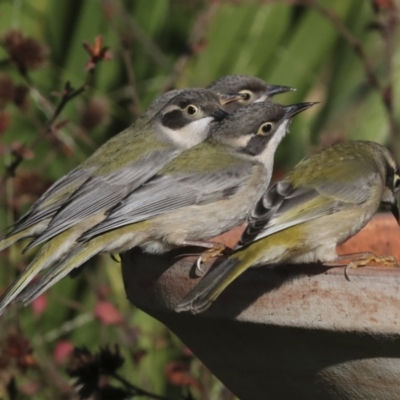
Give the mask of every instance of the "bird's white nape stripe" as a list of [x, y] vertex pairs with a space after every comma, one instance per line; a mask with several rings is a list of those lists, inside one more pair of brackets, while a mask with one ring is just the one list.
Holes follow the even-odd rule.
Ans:
[[241, 136], [229, 138], [223, 138], [223, 143], [224, 143], [237, 149], [242, 148], [246, 148], [248, 145], [252, 137], [249, 135], [243, 135]]
[[273, 135], [273, 136], [262, 153], [255, 158], [264, 165], [268, 169], [272, 169], [274, 158], [275, 153], [278, 146], [287, 133], [288, 127], [290, 120], [289, 119], [282, 122], [277, 131]]
[[209, 130], [209, 126], [213, 118], [211, 117], [205, 117], [198, 120], [193, 121], [189, 123], [180, 129], [174, 130], [163, 126], [163, 131], [172, 142], [179, 148], [187, 149], [196, 145], [204, 141], [208, 134]]
[[263, 102], [266, 100], [267, 100], [268, 96], [267, 98], [267, 94], [262, 95], [261, 97], [254, 101], [254, 103]]

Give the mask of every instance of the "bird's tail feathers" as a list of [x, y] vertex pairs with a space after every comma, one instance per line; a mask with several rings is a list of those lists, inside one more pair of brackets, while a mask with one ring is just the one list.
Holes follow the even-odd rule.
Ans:
[[100, 240], [95, 240], [77, 246], [72, 252], [67, 254], [60, 262], [49, 270], [46, 274], [33, 284], [23, 291], [23, 293], [16, 298], [15, 302], [23, 302], [25, 306], [30, 303], [45, 291], [67, 275], [73, 270], [81, 265], [100, 252], [104, 249], [104, 243]]
[[34, 259], [17, 278], [12, 284], [0, 298], [0, 316], [4, 310], [24, 289], [35, 277], [41, 270], [50, 266], [54, 262], [54, 258], [48, 255], [48, 253], [42, 248], [40, 252], [36, 256]]
[[175, 307], [175, 311], [179, 312], [184, 311], [191, 311], [193, 314], [205, 311], [229, 284], [248, 268], [252, 265], [252, 260], [241, 259], [240, 252], [237, 252], [214, 269], [201, 280], [197, 286], [185, 296], [183, 300]]
[[22, 239], [27, 238], [31, 236], [30, 232], [31, 228], [27, 228], [27, 229], [14, 234], [10, 234], [10, 236], [8, 236], [0, 240], [0, 251], [1, 251], [7, 248], [18, 241]]

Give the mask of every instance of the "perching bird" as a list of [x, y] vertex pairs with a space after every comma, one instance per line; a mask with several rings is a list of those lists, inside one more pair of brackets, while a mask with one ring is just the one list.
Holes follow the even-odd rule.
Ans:
[[230, 113], [244, 106], [257, 102], [266, 101], [277, 94], [297, 90], [290, 87], [278, 85], [271, 85], [256, 77], [244, 75], [229, 75], [220, 78], [211, 83], [207, 88], [215, 93], [224, 95], [229, 94], [241, 94], [241, 99], [224, 105], [224, 110]]
[[134, 131], [148, 123], [153, 116], [175, 96], [180, 92], [177, 90], [172, 90], [162, 95], [155, 100], [141, 117], [131, 126], [105, 143], [91, 156], [84, 162], [66, 175], [59, 179], [46, 191], [42, 195], [19, 220], [14, 223], [14, 228], [8, 233], [4, 239], [0, 240], [0, 251], [8, 247], [19, 240], [36, 236], [42, 233], [47, 227], [51, 219], [57, 212], [63, 204], [65, 204], [73, 193], [93, 175], [93, 172], [88, 170], [85, 166], [86, 162], [94, 164], [98, 167], [109, 160], [101, 160], [101, 156], [106, 148], [110, 148], [110, 154], [119, 152], [118, 143], [127, 141], [131, 135], [134, 136]]
[[[82, 164], [53, 184], [14, 225], [14, 227], [4, 239], [0, 241], [0, 251], [8, 247], [19, 240], [40, 235], [45, 231], [54, 215], [65, 205], [80, 187], [80, 192], [76, 195], [83, 201], [89, 196], [93, 187], [99, 188], [98, 183], [105, 184], [110, 187], [109, 183], [114, 185], [119, 183], [105, 182], [106, 179], [114, 180], [114, 172], [109, 178], [106, 170], [110, 162], [109, 158], [124, 159], [125, 164], [120, 166], [129, 169], [131, 161], [140, 161], [139, 151], [132, 160], [121, 152], [130, 150], [130, 146], [145, 147], [145, 157], [152, 157], [148, 152], [148, 142], [152, 142], [152, 135], [147, 138], [147, 130], [149, 121], [170, 101], [177, 95], [184, 95], [189, 90], [196, 91], [196, 89], [176, 89], [168, 92], [158, 97], [134, 124], [107, 142]], [[279, 93], [294, 89], [281, 86], [268, 85], [263, 81], [257, 78], [243, 75], [230, 75], [221, 78], [210, 85], [210, 90], [218, 94], [222, 107], [231, 113], [235, 108], [230, 108], [229, 104], [236, 102], [240, 108], [255, 101], [260, 101]], [[38, 244], [50, 237], [51, 229], [44, 237], [32, 242], [31, 246]], [[63, 214], [68, 214], [70, 209], [75, 207], [77, 201], [75, 196], [72, 206], [67, 207]], [[192, 143], [187, 142], [182, 146], [178, 143], [172, 143], [184, 148], [190, 147]], [[133, 175], [131, 183], [135, 183], [137, 178]], [[82, 196], [82, 192], [87, 192], [87, 196]], [[52, 222], [53, 227], [59, 222]], [[160, 168], [164, 164], [160, 160]], [[182, 140], [179, 138], [171, 138], [175, 140]], [[195, 137], [194, 144], [198, 143]], [[132, 191], [137, 186], [133, 185]], [[137, 145], [137, 139], [141, 142]], [[203, 93], [200, 88], [199, 93]], [[161, 130], [160, 135], [164, 134]]]
[[[95, 221], [102, 218], [104, 211], [116, 204], [130, 192], [152, 176], [168, 162], [184, 150], [203, 141], [207, 136], [210, 122], [215, 118], [220, 119], [227, 114], [222, 110], [217, 96], [206, 89], [188, 89], [168, 92], [155, 101], [136, 123], [108, 141], [79, 166], [53, 184], [15, 224], [14, 229], [0, 243], [0, 251], [18, 240], [43, 234], [34, 244], [38, 244], [84, 219], [91, 218]], [[238, 97], [226, 95], [225, 102], [235, 101]], [[48, 224], [57, 212], [57, 217]]]
[[352, 261], [347, 266], [346, 270], [375, 261], [381, 261], [386, 264], [397, 265], [394, 257], [378, 257], [370, 253], [363, 253], [337, 257], [336, 246], [344, 242], [364, 227], [376, 212], [381, 204], [388, 205], [399, 223], [399, 212], [395, 196], [400, 186], [399, 170], [394, 158], [387, 149], [377, 143], [366, 141], [352, 141], [338, 144], [302, 160], [284, 179], [267, 190], [266, 194], [260, 198], [252, 212], [238, 248], [232, 255], [203, 278], [200, 282], [176, 307], [176, 311], [190, 311], [195, 314], [206, 310], [229, 284], [248, 268], [268, 264], [321, 262], [325, 263], [344, 260]]
[[[211, 121], [224, 118], [228, 114], [221, 109], [219, 96], [205, 89], [187, 89], [174, 96], [167, 104], [146, 123], [141, 119], [140, 128], [130, 127], [101, 147], [87, 160], [65, 177], [56, 182], [38, 201], [24, 219], [20, 220], [13, 232], [17, 237], [28, 230], [31, 235], [35, 228], [42, 229], [44, 224], [49, 225], [32, 244], [38, 244], [68, 230], [68, 234], [59, 237], [64, 238], [58, 247], [53, 249], [54, 242], [48, 243], [39, 253], [47, 252], [47, 259], [40, 265], [40, 269], [47, 267], [56, 261], [74, 245], [76, 239], [85, 231], [105, 218], [107, 212], [131, 192], [157, 173], [165, 165], [185, 150], [201, 142], [207, 137]], [[67, 202], [60, 207], [60, 201], [67, 192], [69, 197]], [[56, 212], [50, 223], [46, 220], [48, 215], [52, 216]], [[28, 284], [33, 275], [25, 281], [24, 285]], [[10, 241], [14, 239], [6, 238]]]
[[[221, 122], [212, 123], [210, 138], [201, 144], [183, 153], [167, 165], [154, 177], [130, 195], [108, 215], [107, 219], [82, 235], [77, 246], [63, 258], [59, 257], [61, 263], [52, 267], [44, 277], [28, 288], [19, 299], [28, 302], [80, 265], [96, 254], [102, 252], [122, 252], [136, 246], [141, 246], [146, 252], [161, 253], [175, 247], [190, 245], [212, 248], [220, 246], [206, 241], [234, 227], [245, 219], [253, 205], [265, 190], [270, 180], [275, 150], [287, 131], [290, 121], [294, 115], [312, 106], [315, 103], [302, 103], [284, 107], [273, 103], [265, 103], [254, 104], [236, 111]], [[45, 264], [50, 252], [56, 253], [70, 234], [75, 235], [71, 227], [71, 234], [67, 231], [51, 240], [42, 250], [33, 262], [1, 300], [0, 311], [15, 297], [32, 277]]]

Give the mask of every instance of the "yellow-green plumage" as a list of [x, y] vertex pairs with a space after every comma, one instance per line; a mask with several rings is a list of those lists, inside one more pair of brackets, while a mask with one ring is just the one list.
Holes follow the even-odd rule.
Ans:
[[[86, 243], [76, 244], [72, 250], [58, 262], [57, 266], [50, 268], [48, 272], [38, 281], [33, 284], [15, 300], [18, 302], [23, 302], [27, 304], [57, 282], [66, 276], [73, 270], [81, 265], [100, 252], [105, 251], [110, 243], [115, 244], [121, 236], [128, 234], [132, 236], [132, 245], [148, 236], [146, 233], [149, 227], [149, 223], [146, 221], [131, 225], [106, 233], [91, 240]], [[66, 231], [50, 241], [44, 248], [50, 245], [45, 252], [41, 252], [35, 259], [29, 272], [27, 270], [27, 275], [35, 274], [48, 265], [49, 253], [51, 257], [60, 245], [59, 237], [62, 237], [60, 241], [65, 240], [65, 235], [69, 233]], [[12, 298], [11, 295], [15, 298], [15, 292], [21, 292], [25, 285], [19, 283], [6, 299], [10, 302]], [[141, 232], [145, 234], [141, 238]], [[25, 282], [29, 278], [23, 278]], [[0, 308], [0, 314], [4, 309]], [[118, 252], [117, 247], [114, 252]]]
[[[227, 151], [226, 145], [220, 143], [211, 137], [204, 146], [197, 146], [191, 149], [190, 152], [185, 152], [179, 157], [167, 164], [164, 168], [160, 170], [159, 175], [167, 175], [171, 174], [175, 175], [189, 173], [213, 173], [216, 169], [216, 164], [218, 165], [218, 169], [222, 170], [227, 169], [233, 165], [237, 165], [238, 159], [233, 152]], [[219, 163], [215, 163], [217, 159]]]
[[248, 226], [242, 237], [240, 247], [234, 254], [208, 274], [176, 307], [176, 311], [190, 311], [194, 313], [204, 311], [232, 281], [249, 267], [267, 264], [298, 263], [320, 261], [329, 263], [337, 258], [336, 245], [342, 243], [365, 226], [375, 213], [381, 203], [388, 204], [397, 220], [399, 216], [395, 194], [400, 186], [399, 172], [395, 159], [384, 147], [374, 142], [362, 141], [340, 143], [303, 160], [280, 182], [271, 187], [255, 206], [248, 220]]
[[[54, 251], [55, 256], [47, 254], [43, 264], [48, 265], [50, 257], [53, 263], [57, 262], [43, 278], [26, 290], [18, 299], [27, 302], [87, 260], [99, 252], [122, 252], [138, 245], [150, 252], [164, 252], [174, 247], [186, 245], [191, 241], [204, 241], [234, 227], [245, 219], [249, 210], [268, 185], [272, 170], [273, 157], [264, 159], [264, 164], [255, 159], [267, 151], [273, 153], [286, 132], [288, 122], [294, 114], [310, 107], [312, 103], [303, 103], [287, 108], [269, 103], [256, 103], [229, 116], [222, 123], [213, 125], [211, 136], [207, 141], [183, 153], [159, 171], [156, 176], [134, 191], [101, 222], [95, 221], [83, 227], [81, 222], [69, 230], [70, 234], [63, 241], [64, 252], [60, 255], [57, 245]], [[274, 120], [274, 127], [269, 134], [260, 134], [260, 128]], [[39, 263], [35, 262], [35, 273], [39, 270]], [[254, 154], [245, 147], [250, 142], [250, 149]], [[78, 239], [77, 230], [83, 233]], [[12, 297], [7, 297], [7, 302], [11, 301]], [[0, 302], [0, 307], [4, 307], [4, 302]], [[14, 298], [18, 293], [13, 291]], [[256, 139], [256, 145], [251, 141]]]
[[32, 280], [39, 272], [51, 266], [60, 259], [73, 248], [74, 244], [84, 231], [97, 224], [103, 217], [94, 216], [67, 230], [58, 235], [43, 246], [33, 260], [19, 276], [1, 297], [0, 308], [0, 315], [4, 309]]
[[[65, 190], [65, 184], [70, 185], [75, 181], [74, 177], [88, 176], [79, 171], [91, 171], [90, 178], [68, 198], [67, 202], [53, 218], [43, 233], [31, 243], [28, 247], [47, 241], [36, 258], [6, 292], [0, 302], [0, 311], [17, 296], [39, 271], [60, 261], [77, 247], [77, 239], [86, 231], [105, 219], [106, 213], [131, 192], [152, 177], [165, 165], [187, 148], [202, 142], [207, 137], [211, 121], [228, 115], [222, 110], [218, 96], [204, 89], [189, 89], [181, 91], [174, 97], [164, 104], [164, 108], [153, 116], [147, 124], [144, 117], [138, 121], [138, 130], [128, 129], [95, 152], [92, 157], [82, 164], [82, 169], [77, 168], [50, 188], [50, 195], [41, 199], [47, 203], [52, 193], [58, 196]], [[38, 210], [39, 206], [34, 205], [32, 211]], [[190, 112], [189, 107], [193, 108], [194, 113]], [[16, 241], [10, 238], [8, 242]]]
[[21, 239], [26, 238], [33, 234], [34, 229], [30, 227], [23, 230], [9, 237], [5, 237], [4, 239], [0, 240], [0, 251], [7, 248]]
[[[102, 146], [91, 156], [71, 173], [57, 181], [31, 208], [15, 225], [8, 237], [0, 241], [0, 251], [19, 240], [40, 235], [47, 227], [51, 219], [70, 198], [82, 187], [93, 178], [100, 178], [106, 180], [111, 180], [110, 175], [115, 173], [155, 151], [165, 151], [171, 143], [159, 139], [152, 128], [151, 121], [174, 97], [180, 96], [190, 91], [203, 91], [201, 95], [211, 92], [218, 93], [222, 107], [230, 112], [253, 102], [262, 100], [293, 89], [285, 86], [269, 85], [257, 78], [243, 75], [224, 76], [213, 83], [209, 86], [209, 92], [202, 89], [185, 89], [173, 90], [164, 94], [155, 100], [141, 117], [134, 124], [115, 136]], [[246, 99], [237, 93], [244, 90], [252, 96]], [[34, 245], [49, 239], [49, 235], [31, 245]], [[212, 100], [208, 99], [211, 104], [216, 97]]]
[[[95, 169], [93, 176], [103, 176], [119, 170], [124, 167], [129, 165], [145, 157], [154, 151], [161, 151], [167, 149], [172, 145], [166, 141], [164, 142], [159, 140], [159, 136], [152, 130], [150, 125], [148, 123], [137, 132], [132, 127], [123, 132], [116, 137], [111, 139], [106, 143], [109, 145], [100, 147], [92, 156], [82, 163], [82, 168], [89, 168], [94, 167]], [[99, 166], [97, 160], [103, 160]]]
[[[208, 125], [214, 117], [221, 116], [223, 112], [218, 96], [204, 89], [186, 89], [166, 93], [154, 102], [140, 119], [133, 125], [111, 139], [78, 167], [52, 185], [21, 219], [17, 222], [7, 238], [0, 243], [0, 247], [3, 248], [25, 237], [41, 235], [30, 244], [29, 248], [47, 240], [96, 213], [102, 213], [115, 205], [133, 190], [156, 173], [164, 165], [185, 149], [204, 140], [208, 132]], [[163, 125], [163, 119], [170, 111], [186, 113], [178, 107], [181, 102], [193, 103], [199, 107], [197, 115], [187, 115], [186, 123], [194, 127], [184, 130], [181, 135], [179, 130], [169, 129]], [[25, 231], [24, 236], [18, 233]]]
[[217, 297], [239, 276], [250, 267], [259, 265], [262, 262], [260, 257], [269, 259], [271, 264], [275, 262], [279, 262], [282, 258], [289, 259], [296, 254], [298, 250], [297, 246], [301, 243], [301, 238], [304, 234], [303, 227], [300, 225], [289, 229], [281, 231], [268, 237], [268, 242], [261, 240], [253, 243], [249, 246], [238, 250], [231, 256], [228, 261], [218, 266], [214, 269], [204, 278], [194, 288], [174, 309], [178, 312], [191, 310], [194, 314], [206, 310]]
[[24, 271], [20, 274], [18, 278], [6, 291], [2, 296], [2, 304], [0, 307], [0, 315], [4, 309], [31, 281], [36, 275], [39, 272], [43, 269], [52, 265], [55, 256], [69, 232], [64, 232], [64, 233], [55, 238], [41, 248], [41, 249], [34, 259]]

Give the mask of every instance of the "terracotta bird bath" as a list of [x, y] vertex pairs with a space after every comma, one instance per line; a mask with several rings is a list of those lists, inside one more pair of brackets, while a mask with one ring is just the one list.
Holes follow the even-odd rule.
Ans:
[[[327, 268], [320, 265], [289, 265], [277, 268], [255, 268], [248, 271], [233, 283], [206, 312], [196, 315], [174, 312], [174, 307], [199, 280], [194, 273], [194, 257], [179, 258], [173, 253], [162, 256], [151, 256], [133, 250], [123, 255], [123, 275], [128, 298], [135, 305], [162, 322], [174, 332], [239, 399], [277, 399], [316, 400], [325, 399], [400, 399], [400, 269], [384, 267], [365, 267], [350, 271], [350, 282], [344, 278], [344, 268]], [[400, 262], [400, 229], [392, 215], [384, 214], [377, 216], [357, 235], [339, 248], [341, 254], [368, 251], [383, 255], [393, 254]], [[236, 229], [223, 237], [228, 244], [236, 242], [241, 229]], [[212, 261], [203, 268], [211, 267]]]

